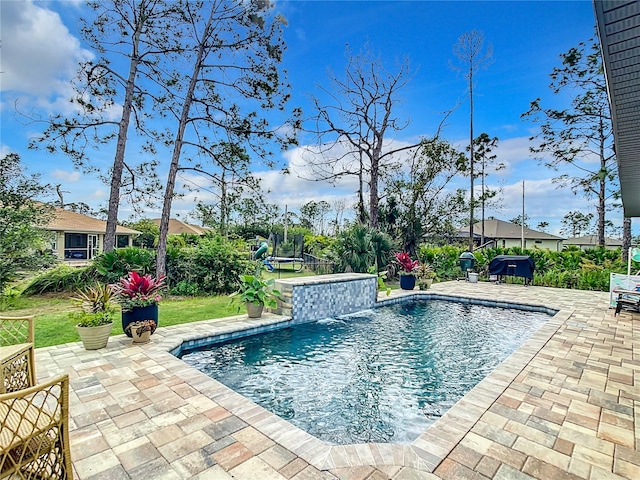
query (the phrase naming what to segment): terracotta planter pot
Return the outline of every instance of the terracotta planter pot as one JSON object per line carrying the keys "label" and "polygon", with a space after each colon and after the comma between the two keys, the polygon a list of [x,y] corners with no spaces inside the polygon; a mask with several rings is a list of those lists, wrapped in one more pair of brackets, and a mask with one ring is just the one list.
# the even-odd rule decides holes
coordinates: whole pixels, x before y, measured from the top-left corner
{"label": "terracotta planter pot", "polygon": [[140,327],[136,328],[136,324],[132,322],[130,330],[132,335],[133,343],[137,343],[141,344],[149,342],[151,334],[151,330],[147,329],[142,330]]}
{"label": "terracotta planter pot", "polygon": [[248,317],[251,318],[257,318],[261,317],[263,311],[264,305],[262,304],[257,304],[250,302],[246,302],[245,304],[247,311]]}
{"label": "terracotta planter pot", "polygon": [[154,327],[150,330],[152,335],[158,324],[158,305],[155,304],[144,307],[134,307],[131,311],[122,311],[122,328],[126,335],[131,338],[132,336],[129,326],[130,323],[145,320],[152,320],[154,323]]}
{"label": "terracotta planter pot", "polygon": [[426,279],[425,279],[418,283],[421,290],[428,290],[431,286],[433,282],[433,279],[430,278]]}
{"label": "terracotta planter pot", "polygon": [[78,325],[76,327],[84,347],[87,350],[92,350],[106,347],[111,331],[113,327],[113,323],[94,327],[82,327]]}

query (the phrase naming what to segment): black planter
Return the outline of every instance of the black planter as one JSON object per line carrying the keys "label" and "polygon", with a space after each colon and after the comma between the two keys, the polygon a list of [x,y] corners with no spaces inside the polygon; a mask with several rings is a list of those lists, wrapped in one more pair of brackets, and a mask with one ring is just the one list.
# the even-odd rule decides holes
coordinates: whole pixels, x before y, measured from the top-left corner
{"label": "black planter", "polygon": [[127,327],[130,323],[145,320],[152,320],[155,324],[151,331],[152,335],[158,324],[158,305],[155,304],[144,307],[134,307],[131,311],[122,311],[122,326],[123,330],[128,337],[133,337],[130,331]]}
{"label": "black planter", "polygon": [[406,290],[413,290],[415,286],[416,282],[416,277],[413,275],[400,275],[399,280],[400,278],[400,285],[401,289]]}

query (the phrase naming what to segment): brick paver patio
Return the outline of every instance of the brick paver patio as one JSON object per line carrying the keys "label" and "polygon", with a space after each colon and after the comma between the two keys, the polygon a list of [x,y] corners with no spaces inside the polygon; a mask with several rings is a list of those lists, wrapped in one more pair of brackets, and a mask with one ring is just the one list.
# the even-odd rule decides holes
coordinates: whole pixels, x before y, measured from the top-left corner
{"label": "brick paver patio", "polygon": [[[184,339],[197,338],[253,325],[245,316],[158,329],[149,344],[135,347],[126,336],[112,337],[106,350],[85,351],[79,343],[36,349],[36,372],[40,379],[66,371],[71,378],[71,450],[76,475],[80,480],[107,479],[319,479],[533,479],[640,479],[640,315],[623,312],[616,318],[605,293],[483,283],[447,282],[432,286],[433,293],[542,305],[558,309],[559,313],[422,435],[409,445],[378,444],[331,446],[303,432],[167,353]],[[265,324],[281,320],[270,314],[257,321]]]}

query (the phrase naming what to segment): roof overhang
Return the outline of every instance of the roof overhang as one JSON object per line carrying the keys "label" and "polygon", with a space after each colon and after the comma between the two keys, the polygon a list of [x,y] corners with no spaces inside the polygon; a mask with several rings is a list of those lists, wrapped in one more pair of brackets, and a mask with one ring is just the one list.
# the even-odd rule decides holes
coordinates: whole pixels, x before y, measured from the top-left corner
{"label": "roof overhang", "polygon": [[640,217],[640,1],[610,0],[594,0],[594,5],[598,32],[602,53],[611,110],[616,154],[624,212],[625,217]]}

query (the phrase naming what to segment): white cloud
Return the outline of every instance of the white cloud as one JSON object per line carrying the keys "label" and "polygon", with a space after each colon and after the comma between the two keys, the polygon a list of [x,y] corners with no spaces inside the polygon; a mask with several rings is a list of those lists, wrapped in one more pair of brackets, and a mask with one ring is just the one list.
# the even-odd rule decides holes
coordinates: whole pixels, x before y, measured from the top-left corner
{"label": "white cloud", "polygon": [[[559,234],[562,218],[573,209],[588,213],[592,208],[584,197],[571,194],[568,189],[558,188],[551,178],[535,180],[525,180],[524,191],[524,207],[525,213],[529,218],[529,226],[535,229],[538,223],[544,221],[550,224],[549,233]],[[485,216],[494,216],[505,221],[521,216],[523,205],[523,189],[522,180],[502,187],[503,202],[501,208],[489,210]]]}
{"label": "white cloud", "polygon": [[534,162],[531,156],[529,149],[532,144],[528,137],[516,137],[497,141],[498,145],[494,152],[496,156],[496,163],[504,163],[505,169],[495,172],[495,174],[501,177],[507,177],[512,174],[515,168],[523,162]]}
{"label": "white cloud", "polygon": [[67,182],[76,182],[80,180],[81,176],[81,172],[75,171],[70,172],[65,170],[55,169],[50,174],[51,177]]}
{"label": "white cloud", "polygon": [[106,190],[101,189],[97,189],[95,190],[89,194],[89,198],[91,199],[100,200],[104,200],[108,198],[108,194]]}
{"label": "white cloud", "polygon": [[[301,178],[309,180],[314,180],[321,177],[327,178],[336,172],[357,171],[359,159],[352,145],[345,141],[341,141],[333,144],[325,144],[320,147],[316,145],[304,145],[285,152],[284,157],[292,174]],[[395,139],[386,140],[382,149],[383,153],[412,145],[410,142]],[[357,187],[356,175],[344,175],[334,181],[337,186],[349,185]],[[409,150],[400,152],[391,157],[386,158],[383,162],[397,162],[406,166],[406,160],[410,154]],[[329,165],[326,159],[331,159],[332,165]]]}
{"label": "white cloud", "polygon": [[3,2],[1,19],[2,39],[2,91],[9,91],[47,98],[60,96],[68,97],[70,87],[69,80],[75,75],[79,62],[93,57],[90,52],[82,48],[78,39],[72,35],[62,21],[59,14],[27,0],[18,2]]}
{"label": "white cloud", "polygon": [[286,175],[279,172],[270,171],[272,172],[261,172],[262,185],[265,190],[269,190],[268,196],[269,202],[278,204],[283,207],[287,205],[290,211],[295,211],[299,210],[301,206],[311,201],[325,201],[331,204],[340,199],[346,199],[348,204],[350,199],[355,200],[355,192],[357,188],[357,181],[351,178],[340,181],[336,186],[329,185],[325,182],[318,182],[302,179],[294,175]]}
{"label": "white cloud", "polygon": [[[290,211],[299,211],[300,207],[310,201],[325,201],[332,205],[338,200],[346,200],[348,208],[356,199],[357,179],[350,177],[343,179],[336,186],[329,185],[325,182],[318,182],[304,179],[294,174],[285,174],[280,171],[272,170],[253,172],[253,174],[260,180],[266,203],[277,204],[284,210],[285,204]],[[183,218],[194,210],[196,203],[201,202],[206,204],[217,205],[219,201],[218,194],[207,178],[193,173],[182,172],[179,176],[176,188],[184,194],[174,199],[172,207],[172,217],[178,217]],[[188,191],[185,186],[192,188],[199,187],[197,191]],[[286,156],[291,157],[290,151]]]}

